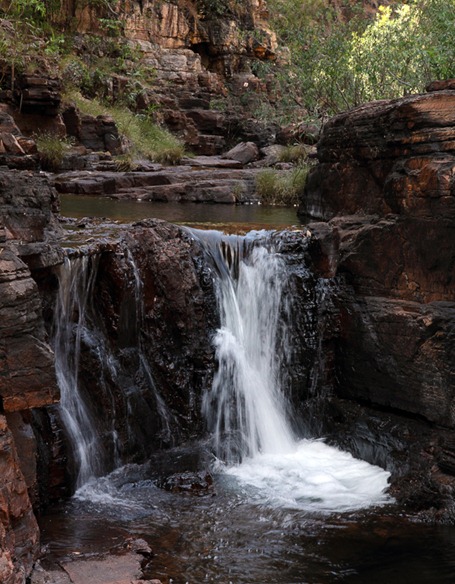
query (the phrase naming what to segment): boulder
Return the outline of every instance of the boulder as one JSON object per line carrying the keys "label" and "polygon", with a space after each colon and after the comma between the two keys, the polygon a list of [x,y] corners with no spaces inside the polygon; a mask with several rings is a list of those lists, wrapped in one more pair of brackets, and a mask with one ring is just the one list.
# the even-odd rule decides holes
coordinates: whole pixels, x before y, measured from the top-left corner
{"label": "boulder", "polygon": [[223,159],[224,158],[235,160],[243,164],[247,164],[256,161],[259,157],[259,150],[256,144],[252,142],[247,142],[245,143],[241,143],[236,146],[223,155]]}

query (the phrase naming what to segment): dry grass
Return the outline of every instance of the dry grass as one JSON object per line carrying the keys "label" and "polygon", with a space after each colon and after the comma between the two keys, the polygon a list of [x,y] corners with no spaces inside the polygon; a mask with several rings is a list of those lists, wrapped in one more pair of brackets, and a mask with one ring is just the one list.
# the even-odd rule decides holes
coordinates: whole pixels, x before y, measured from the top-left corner
{"label": "dry grass", "polygon": [[129,146],[129,154],[133,156],[142,157],[164,164],[178,164],[185,153],[185,148],[181,141],[165,129],[152,122],[148,116],[131,112],[128,108],[115,105],[105,105],[95,99],[88,100],[75,92],[68,96],[83,113],[95,116],[102,115],[109,115],[114,119],[119,131],[126,139]]}
{"label": "dry grass", "polygon": [[308,164],[301,164],[293,169],[286,171],[280,171],[272,169],[265,169],[259,173],[256,178],[256,192],[260,199],[263,205],[292,206],[298,204],[299,200],[299,196],[303,191],[306,181],[309,169]]}

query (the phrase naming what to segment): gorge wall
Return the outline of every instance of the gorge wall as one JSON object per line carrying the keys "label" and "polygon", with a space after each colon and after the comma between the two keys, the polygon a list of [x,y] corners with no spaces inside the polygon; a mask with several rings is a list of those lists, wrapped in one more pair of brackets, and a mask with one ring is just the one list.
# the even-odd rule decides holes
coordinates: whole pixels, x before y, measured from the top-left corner
{"label": "gorge wall", "polygon": [[[291,371],[287,381],[293,401],[309,413],[303,432],[324,435],[362,457],[392,470],[392,492],[400,503],[428,518],[451,522],[455,468],[453,372],[455,318],[453,259],[455,140],[455,91],[444,89],[429,94],[370,104],[334,118],[327,125],[318,147],[320,164],[312,170],[299,212],[310,220],[308,230],[279,235],[276,243],[288,262],[290,292],[298,300],[290,320],[296,347],[286,364]],[[105,471],[111,469],[116,455],[121,462],[144,460],[157,448],[181,443],[204,434],[199,398],[210,385],[215,366],[211,337],[218,324],[211,270],[196,234],[160,221],[142,221],[126,229],[112,226],[110,235],[87,222],[85,240],[93,236],[93,243],[68,251],[69,262],[88,272],[90,284],[80,363],[81,389],[100,418],[98,431],[105,446]],[[49,344],[58,293],[68,261],[63,262],[62,232],[56,218],[59,203],[47,177],[29,171],[0,171],[1,228],[0,233],[0,394],[2,399],[0,457],[3,470],[0,481],[1,505],[1,575],[5,584],[21,583],[39,554],[39,536],[33,508],[70,493],[72,457],[55,403],[60,399],[55,377],[55,358]],[[77,323],[81,310],[76,303],[70,312],[70,330]]]}
{"label": "gorge wall", "polygon": [[1,401],[0,422],[0,497],[1,501],[0,540],[0,580],[6,584],[22,583],[30,572],[39,551],[39,533],[32,506],[38,495],[36,445],[31,427],[31,409],[58,402],[59,394],[53,364],[53,354],[47,342],[40,295],[32,271],[37,275],[46,271],[61,260],[62,252],[55,242],[60,230],[54,215],[58,205],[54,192],[44,179],[31,173],[2,170],[0,176],[0,388]]}
{"label": "gorge wall", "polygon": [[[126,150],[111,116],[96,116],[79,110],[70,97],[62,95],[78,88],[85,97],[101,99],[111,104],[126,104],[133,111],[149,116],[179,136],[189,149],[198,154],[211,155],[220,153],[241,140],[252,140],[263,146],[273,143],[277,128],[257,122],[252,114],[259,100],[273,98],[265,83],[252,73],[252,63],[276,58],[277,48],[276,35],[268,28],[266,6],[262,0],[249,0],[245,2],[210,2],[186,0],[162,1],[149,0],[88,3],[71,0],[63,4],[55,14],[49,6],[48,19],[65,32],[71,45],[71,58],[68,63],[52,58],[43,39],[29,39],[38,46],[34,55],[21,48],[21,68],[7,55],[0,58],[4,72],[4,82],[0,94],[0,112],[14,118],[17,128],[4,127],[5,138],[0,155],[13,168],[32,168],[37,165],[36,148],[25,140],[42,131],[61,136],[69,135],[80,145],[94,152],[107,151],[114,155]],[[5,19],[0,25],[0,32],[8,44],[14,45],[20,33]]]}
{"label": "gorge wall", "polygon": [[299,212],[310,224],[309,229],[321,239],[330,259],[330,266],[339,283],[336,305],[339,311],[339,333],[335,354],[335,386],[326,415],[326,430],[341,443],[368,459],[388,465],[398,479],[404,477],[396,497],[418,507],[439,509],[442,517],[450,517],[455,473],[453,433],[454,425],[455,353],[454,254],[455,232],[454,181],[455,159],[455,93],[442,83],[429,88],[440,90],[392,101],[374,102],[340,115],[328,122],[318,146],[319,163],[310,174]]}

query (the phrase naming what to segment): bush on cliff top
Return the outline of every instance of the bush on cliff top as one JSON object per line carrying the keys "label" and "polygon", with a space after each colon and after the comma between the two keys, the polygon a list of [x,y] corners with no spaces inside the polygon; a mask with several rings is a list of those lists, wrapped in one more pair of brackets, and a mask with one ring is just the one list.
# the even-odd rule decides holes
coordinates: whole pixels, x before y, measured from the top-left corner
{"label": "bush on cliff top", "polygon": [[282,43],[289,47],[291,54],[290,63],[277,72],[282,97],[279,107],[288,109],[290,115],[298,102],[313,115],[330,115],[368,101],[376,99],[399,97],[406,94],[423,91],[428,81],[455,77],[455,0],[411,0],[406,3],[393,2],[394,6],[381,7],[373,19],[354,6],[347,17],[336,12],[326,0],[269,0],[272,23],[279,35]]}

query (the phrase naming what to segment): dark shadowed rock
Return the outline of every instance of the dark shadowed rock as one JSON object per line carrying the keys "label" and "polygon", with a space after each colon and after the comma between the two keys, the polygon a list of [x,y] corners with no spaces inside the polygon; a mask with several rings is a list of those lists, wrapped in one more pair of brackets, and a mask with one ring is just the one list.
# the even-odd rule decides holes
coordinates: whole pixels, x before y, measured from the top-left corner
{"label": "dark shadowed rock", "polygon": [[339,337],[336,343],[336,382],[334,395],[326,412],[326,433],[360,456],[389,468],[393,474],[392,490],[399,500],[418,510],[436,508],[439,519],[450,520],[447,510],[452,505],[455,482],[453,442],[447,439],[455,427],[454,393],[455,325],[455,277],[454,266],[455,228],[454,180],[455,164],[455,92],[442,87],[435,93],[367,104],[333,118],[326,126],[318,145],[319,164],[311,171],[300,208],[301,215],[322,222],[308,226],[321,240],[321,251],[328,256],[321,268],[337,274],[339,288],[336,303],[339,314]]}
{"label": "dark shadowed rock", "polygon": [[184,472],[186,473],[174,474],[158,481],[158,486],[163,489],[175,493],[183,493],[200,496],[214,495],[213,478],[208,472]]}

